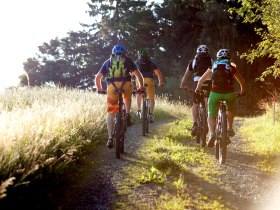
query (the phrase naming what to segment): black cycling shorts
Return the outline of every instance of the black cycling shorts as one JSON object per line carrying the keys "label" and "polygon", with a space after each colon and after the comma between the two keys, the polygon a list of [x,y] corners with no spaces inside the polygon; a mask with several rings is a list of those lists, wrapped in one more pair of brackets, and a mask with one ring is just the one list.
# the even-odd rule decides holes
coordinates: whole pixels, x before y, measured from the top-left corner
{"label": "black cycling shorts", "polygon": [[[195,90],[197,86],[198,81],[194,82],[193,87],[193,98],[192,96],[193,103],[200,103],[201,100],[203,100],[203,96],[202,96],[199,94],[195,93]],[[211,90],[212,82],[211,80],[208,80],[204,82],[201,89],[204,90],[208,91],[207,92],[207,96],[209,96]]]}

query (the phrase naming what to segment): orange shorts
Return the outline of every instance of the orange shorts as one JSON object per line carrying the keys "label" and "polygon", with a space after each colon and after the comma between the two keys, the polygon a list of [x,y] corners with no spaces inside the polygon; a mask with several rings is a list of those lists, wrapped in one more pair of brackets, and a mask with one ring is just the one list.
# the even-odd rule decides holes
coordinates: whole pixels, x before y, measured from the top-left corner
{"label": "orange shorts", "polygon": [[[115,93],[115,87],[111,84],[107,86],[107,112],[110,113],[115,113],[119,111],[118,102],[119,97],[118,93]],[[132,93],[132,85],[130,81],[126,81],[128,82],[125,82],[122,88],[124,92],[122,95],[123,97],[123,99],[131,99]],[[122,84],[122,82],[115,82],[115,86],[119,88]]]}
{"label": "orange shorts", "polygon": [[[150,78],[144,78],[144,82],[146,90],[147,96],[148,99],[150,100],[155,98],[155,83],[154,79]],[[136,85],[138,89],[138,82],[136,82]]]}

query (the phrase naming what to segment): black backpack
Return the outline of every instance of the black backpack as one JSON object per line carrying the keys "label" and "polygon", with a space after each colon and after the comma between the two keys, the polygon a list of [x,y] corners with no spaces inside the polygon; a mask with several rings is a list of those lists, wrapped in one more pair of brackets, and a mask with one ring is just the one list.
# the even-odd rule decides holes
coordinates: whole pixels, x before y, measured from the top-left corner
{"label": "black backpack", "polygon": [[197,55],[193,61],[194,76],[201,76],[206,72],[208,68],[210,68],[212,64],[212,60],[210,56],[208,54],[206,55]]}
{"label": "black backpack", "polygon": [[212,82],[214,86],[218,87],[231,88],[233,85],[233,81],[234,79],[232,67],[229,60],[227,59],[219,59],[215,61],[214,62],[212,68]]}

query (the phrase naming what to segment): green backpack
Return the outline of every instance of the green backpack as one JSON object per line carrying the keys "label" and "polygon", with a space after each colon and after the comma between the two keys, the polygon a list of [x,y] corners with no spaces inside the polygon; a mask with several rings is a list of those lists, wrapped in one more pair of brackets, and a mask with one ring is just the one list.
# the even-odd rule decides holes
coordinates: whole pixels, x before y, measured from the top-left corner
{"label": "green backpack", "polygon": [[127,71],[127,69],[125,67],[125,60],[126,60],[124,56],[118,55],[111,55],[110,62],[108,69],[108,79],[120,78],[124,78],[124,77],[128,76]]}

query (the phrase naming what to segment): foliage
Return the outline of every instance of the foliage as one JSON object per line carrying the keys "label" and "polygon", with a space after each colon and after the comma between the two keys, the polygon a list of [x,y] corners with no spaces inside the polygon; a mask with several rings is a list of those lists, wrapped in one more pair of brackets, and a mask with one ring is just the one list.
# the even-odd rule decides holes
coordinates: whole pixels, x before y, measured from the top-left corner
{"label": "foliage", "polygon": [[153,182],[154,183],[162,184],[164,183],[166,178],[165,179],[165,174],[161,172],[156,168],[153,165],[146,173],[141,176],[141,178],[140,182],[144,184],[147,183]]}
{"label": "foliage", "polygon": [[243,22],[248,23],[255,24],[255,30],[257,34],[261,37],[261,41],[257,44],[255,48],[250,50],[248,53],[244,53],[243,56],[247,58],[251,63],[257,58],[262,57],[267,58],[271,58],[274,64],[270,66],[261,74],[260,80],[264,81],[264,79],[268,76],[278,77],[280,74],[280,38],[280,18],[279,20],[280,12],[279,8],[280,6],[280,0],[264,0],[260,1],[250,0],[240,0],[241,7],[236,10],[238,14],[244,18]]}
{"label": "foliage", "polygon": [[[215,1],[189,0],[185,1],[169,0],[165,0],[160,3],[143,0],[138,1],[124,0],[112,0],[108,1],[92,0],[88,3],[89,9],[88,13],[93,21],[89,24],[81,24],[85,30],[77,32],[70,32],[68,37],[60,38],[56,38],[44,43],[38,47],[39,52],[32,58],[28,58],[23,67],[29,76],[30,86],[51,85],[73,87],[84,89],[94,89],[94,76],[100,68],[103,62],[109,57],[112,48],[117,42],[122,44],[128,49],[128,56],[136,59],[136,52],[141,48],[148,48],[151,56],[155,60],[165,77],[173,76],[177,77],[182,75],[188,62],[195,54],[195,50],[198,45],[202,43],[207,44],[213,57],[216,51],[220,48],[226,47],[232,50],[233,58],[239,67],[242,62],[234,52],[238,50],[242,52],[250,44],[254,42],[253,35],[245,33],[245,30],[237,32],[236,22],[231,20],[227,11],[232,1]],[[28,83],[26,77],[21,77],[22,86]],[[248,44],[248,36],[252,40]]]}

